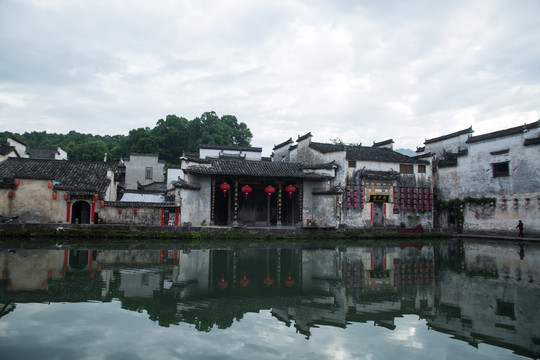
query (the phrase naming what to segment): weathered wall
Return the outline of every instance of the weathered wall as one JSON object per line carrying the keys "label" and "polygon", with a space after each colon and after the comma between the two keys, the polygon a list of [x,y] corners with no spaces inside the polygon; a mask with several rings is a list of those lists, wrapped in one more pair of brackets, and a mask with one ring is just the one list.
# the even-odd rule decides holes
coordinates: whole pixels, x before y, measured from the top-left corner
{"label": "weathered wall", "polygon": [[[145,225],[160,225],[161,221],[161,208],[149,207],[124,207],[120,208],[113,206],[106,206],[102,208],[97,207],[96,209],[99,213],[100,223],[109,223],[113,224],[118,223],[124,224]],[[122,213],[118,213],[118,209],[122,209]],[[135,213],[134,209],[137,209]]]}
{"label": "weathered wall", "polygon": [[54,191],[48,187],[48,180],[36,180],[20,179],[20,184],[13,191],[13,197],[9,198],[8,195],[9,189],[0,189],[0,213],[6,218],[16,214],[19,216],[17,222],[28,223],[58,223],[65,222],[66,216],[66,201],[64,201],[64,191],[57,191],[57,200],[52,199]]}
{"label": "weathered wall", "polygon": [[[536,145],[528,146],[523,145],[526,133],[470,144],[468,155],[458,158],[458,165],[454,167],[446,167],[438,169],[438,180],[439,194],[444,200],[469,197],[477,198],[488,197],[496,198],[496,208],[492,209],[486,206],[482,209],[479,205],[464,208],[464,231],[485,231],[508,232],[513,231],[519,219],[523,220],[529,233],[540,233],[540,212],[538,202],[540,198],[540,146]],[[493,163],[509,162],[509,176],[493,177]]]}
{"label": "weathered wall", "polygon": [[[137,181],[143,185],[149,184],[153,182],[164,182],[164,162],[158,160],[158,155],[150,154],[131,154],[130,159],[124,161],[126,168],[126,174],[125,183],[126,189],[135,190],[137,189]],[[152,167],[152,179],[146,179],[146,167]]]}

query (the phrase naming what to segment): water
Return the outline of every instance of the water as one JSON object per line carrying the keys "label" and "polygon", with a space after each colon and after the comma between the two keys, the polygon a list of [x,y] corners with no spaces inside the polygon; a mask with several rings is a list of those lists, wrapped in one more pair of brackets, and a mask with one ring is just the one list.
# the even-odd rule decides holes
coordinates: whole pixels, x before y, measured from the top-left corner
{"label": "water", "polygon": [[68,249],[5,249],[0,252],[0,268],[3,272],[0,286],[0,359],[398,359],[481,359],[538,358],[540,350],[540,245],[525,243],[522,251],[517,243],[456,240],[434,244],[415,242],[388,245],[307,247],[290,245],[219,248],[209,247],[190,248],[181,246],[159,249],[72,250]]}

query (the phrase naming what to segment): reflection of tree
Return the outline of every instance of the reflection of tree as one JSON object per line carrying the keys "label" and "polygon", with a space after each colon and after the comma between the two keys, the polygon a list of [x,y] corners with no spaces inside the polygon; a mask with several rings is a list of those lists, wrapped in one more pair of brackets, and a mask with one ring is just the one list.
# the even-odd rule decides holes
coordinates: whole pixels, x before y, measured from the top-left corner
{"label": "reflection of tree", "polygon": [[155,293],[153,298],[122,298],[121,301],[123,309],[139,312],[147,311],[150,320],[158,323],[161,327],[168,327],[171,325],[179,325],[180,320],[176,313],[177,307],[177,299],[174,293]]}

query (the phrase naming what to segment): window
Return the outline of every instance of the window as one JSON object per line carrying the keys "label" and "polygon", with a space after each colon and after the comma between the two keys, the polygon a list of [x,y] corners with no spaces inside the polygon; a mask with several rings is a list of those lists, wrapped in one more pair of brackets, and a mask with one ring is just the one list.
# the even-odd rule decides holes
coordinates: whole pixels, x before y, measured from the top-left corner
{"label": "window", "polygon": [[153,168],[151,167],[146,167],[145,172],[145,179],[152,179],[153,177]]}
{"label": "window", "polygon": [[426,165],[418,165],[418,173],[426,173]]}
{"label": "window", "polygon": [[413,174],[413,165],[405,164],[400,164],[400,173],[405,174]]}
{"label": "window", "polygon": [[504,162],[500,163],[496,163],[492,164],[493,176],[494,177],[502,177],[509,176],[509,162]]}
{"label": "window", "polygon": [[352,168],[356,168],[356,161],[352,160],[349,160],[348,163],[348,167]]}

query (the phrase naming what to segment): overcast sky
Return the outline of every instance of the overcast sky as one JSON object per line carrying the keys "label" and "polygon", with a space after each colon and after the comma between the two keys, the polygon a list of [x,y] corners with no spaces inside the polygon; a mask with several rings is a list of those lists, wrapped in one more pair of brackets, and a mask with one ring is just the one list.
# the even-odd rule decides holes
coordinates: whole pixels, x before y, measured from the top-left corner
{"label": "overcast sky", "polygon": [[207,111],[214,111],[220,116],[229,114],[246,123],[253,133],[252,146],[263,147],[263,155],[268,157],[274,145],[311,131],[315,141],[324,142],[334,138],[367,145],[393,137],[395,148],[415,148],[423,145],[424,140],[473,126],[476,135],[536,121],[540,118],[540,0],[464,0],[444,1],[422,0],[403,1],[315,0],[229,0],[114,1],[110,0],[0,0],[0,129],[14,132],[39,131],[66,133],[71,130],[102,135],[127,134],[130,129],[155,126],[156,121],[172,113],[192,120]]}

